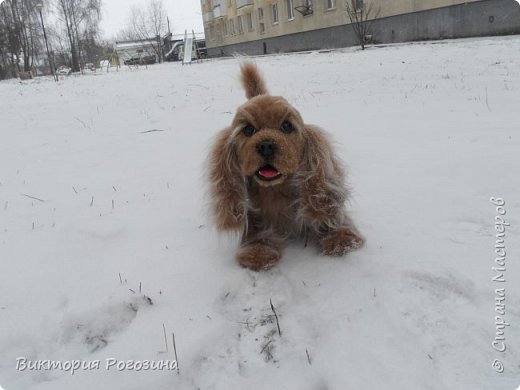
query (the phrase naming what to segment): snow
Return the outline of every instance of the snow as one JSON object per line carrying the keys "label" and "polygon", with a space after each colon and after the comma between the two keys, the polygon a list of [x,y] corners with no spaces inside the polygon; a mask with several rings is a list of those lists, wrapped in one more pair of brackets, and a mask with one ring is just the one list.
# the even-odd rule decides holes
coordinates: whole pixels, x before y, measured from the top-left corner
{"label": "snow", "polygon": [[[319,125],[333,135],[338,152],[348,167],[353,196],[349,210],[367,240],[365,247],[341,259],[322,257],[315,248],[296,243],[288,247],[280,264],[268,272],[256,273],[240,268],[233,260],[237,239],[220,235],[211,227],[205,195],[204,164],[212,137],[231,121],[234,110],[246,99],[238,83],[239,59],[210,60],[188,66],[173,63],[61,78],[57,84],[50,78],[0,82],[1,119],[0,168],[0,384],[6,389],[310,389],[515,389],[520,383],[520,230],[520,146],[518,112],[520,100],[520,36],[382,46],[255,58],[273,94],[284,95],[302,114],[305,122]],[[505,282],[494,282],[496,206],[488,200],[491,196],[505,199],[506,251]],[[174,359],[171,332],[175,333],[179,370],[106,370],[107,359],[160,362]],[[16,370],[19,356],[31,361],[100,362],[100,368],[74,370]],[[495,289],[504,287],[506,299],[505,353],[492,349],[495,336]],[[498,373],[491,367],[495,358],[504,363],[504,373]],[[269,300],[279,317],[280,336]]]}

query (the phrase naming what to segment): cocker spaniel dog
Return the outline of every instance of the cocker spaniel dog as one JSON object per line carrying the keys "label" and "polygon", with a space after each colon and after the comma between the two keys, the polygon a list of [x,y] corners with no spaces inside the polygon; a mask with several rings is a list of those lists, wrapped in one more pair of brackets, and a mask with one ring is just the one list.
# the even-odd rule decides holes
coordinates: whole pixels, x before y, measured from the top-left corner
{"label": "cocker spaniel dog", "polygon": [[241,265],[256,271],[269,269],[279,261],[284,244],[290,239],[302,238],[316,242],[324,255],[339,256],[362,246],[363,240],[347,214],[344,204],[348,196],[342,168],[324,132],[316,126],[305,124],[299,112],[282,97],[269,95],[262,78],[254,64],[246,63],[241,66],[241,79],[248,101],[238,108],[231,125],[218,133],[209,158],[209,176],[213,215],[218,230],[241,232],[242,236],[237,258]]}

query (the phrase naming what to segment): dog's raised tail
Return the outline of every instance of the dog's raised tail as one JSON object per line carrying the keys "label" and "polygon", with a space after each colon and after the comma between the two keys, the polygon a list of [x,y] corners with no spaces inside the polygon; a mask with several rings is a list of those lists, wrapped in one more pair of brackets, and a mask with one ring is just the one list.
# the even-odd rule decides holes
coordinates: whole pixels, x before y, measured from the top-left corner
{"label": "dog's raised tail", "polygon": [[265,85],[264,81],[255,65],[249,62],[246,62],[241,65],[241,81],[246,93],[246,98],[250,99],[258,95],[265,94],[267,93],[267,89]]}

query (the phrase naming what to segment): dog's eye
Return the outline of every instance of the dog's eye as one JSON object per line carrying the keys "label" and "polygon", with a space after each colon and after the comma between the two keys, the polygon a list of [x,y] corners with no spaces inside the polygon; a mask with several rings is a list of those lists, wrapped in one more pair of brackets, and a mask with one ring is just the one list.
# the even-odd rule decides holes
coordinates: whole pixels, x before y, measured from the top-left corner
{"label": "dog's eye", "polygon": [[293,125],[288,121],[284,121],[279,129],[283,132],[287,134],[292,132],[294,129]]}
{"label": "dog's eye", "polygon": [[252,136],[256,131],[256,129],[251,125],[246,125],[242,130],[243,134],[248,137]]}

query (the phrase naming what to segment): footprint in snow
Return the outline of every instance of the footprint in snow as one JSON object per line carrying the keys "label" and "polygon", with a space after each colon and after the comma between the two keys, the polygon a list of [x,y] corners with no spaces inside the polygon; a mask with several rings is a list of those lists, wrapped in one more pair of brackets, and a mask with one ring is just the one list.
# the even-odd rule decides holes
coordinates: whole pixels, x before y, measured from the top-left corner
{"label": "footprint in snow", "polygon": [[107,346],[115,335],[129,326],[136,317],[138,310],[151,302],[144,297],[136,297],[130,301],[121,302],[79,314],[71,314],[66,316],[62,321],[61,336],[60,341],[65,344],[74,343],[83,344],[91,353]]}

